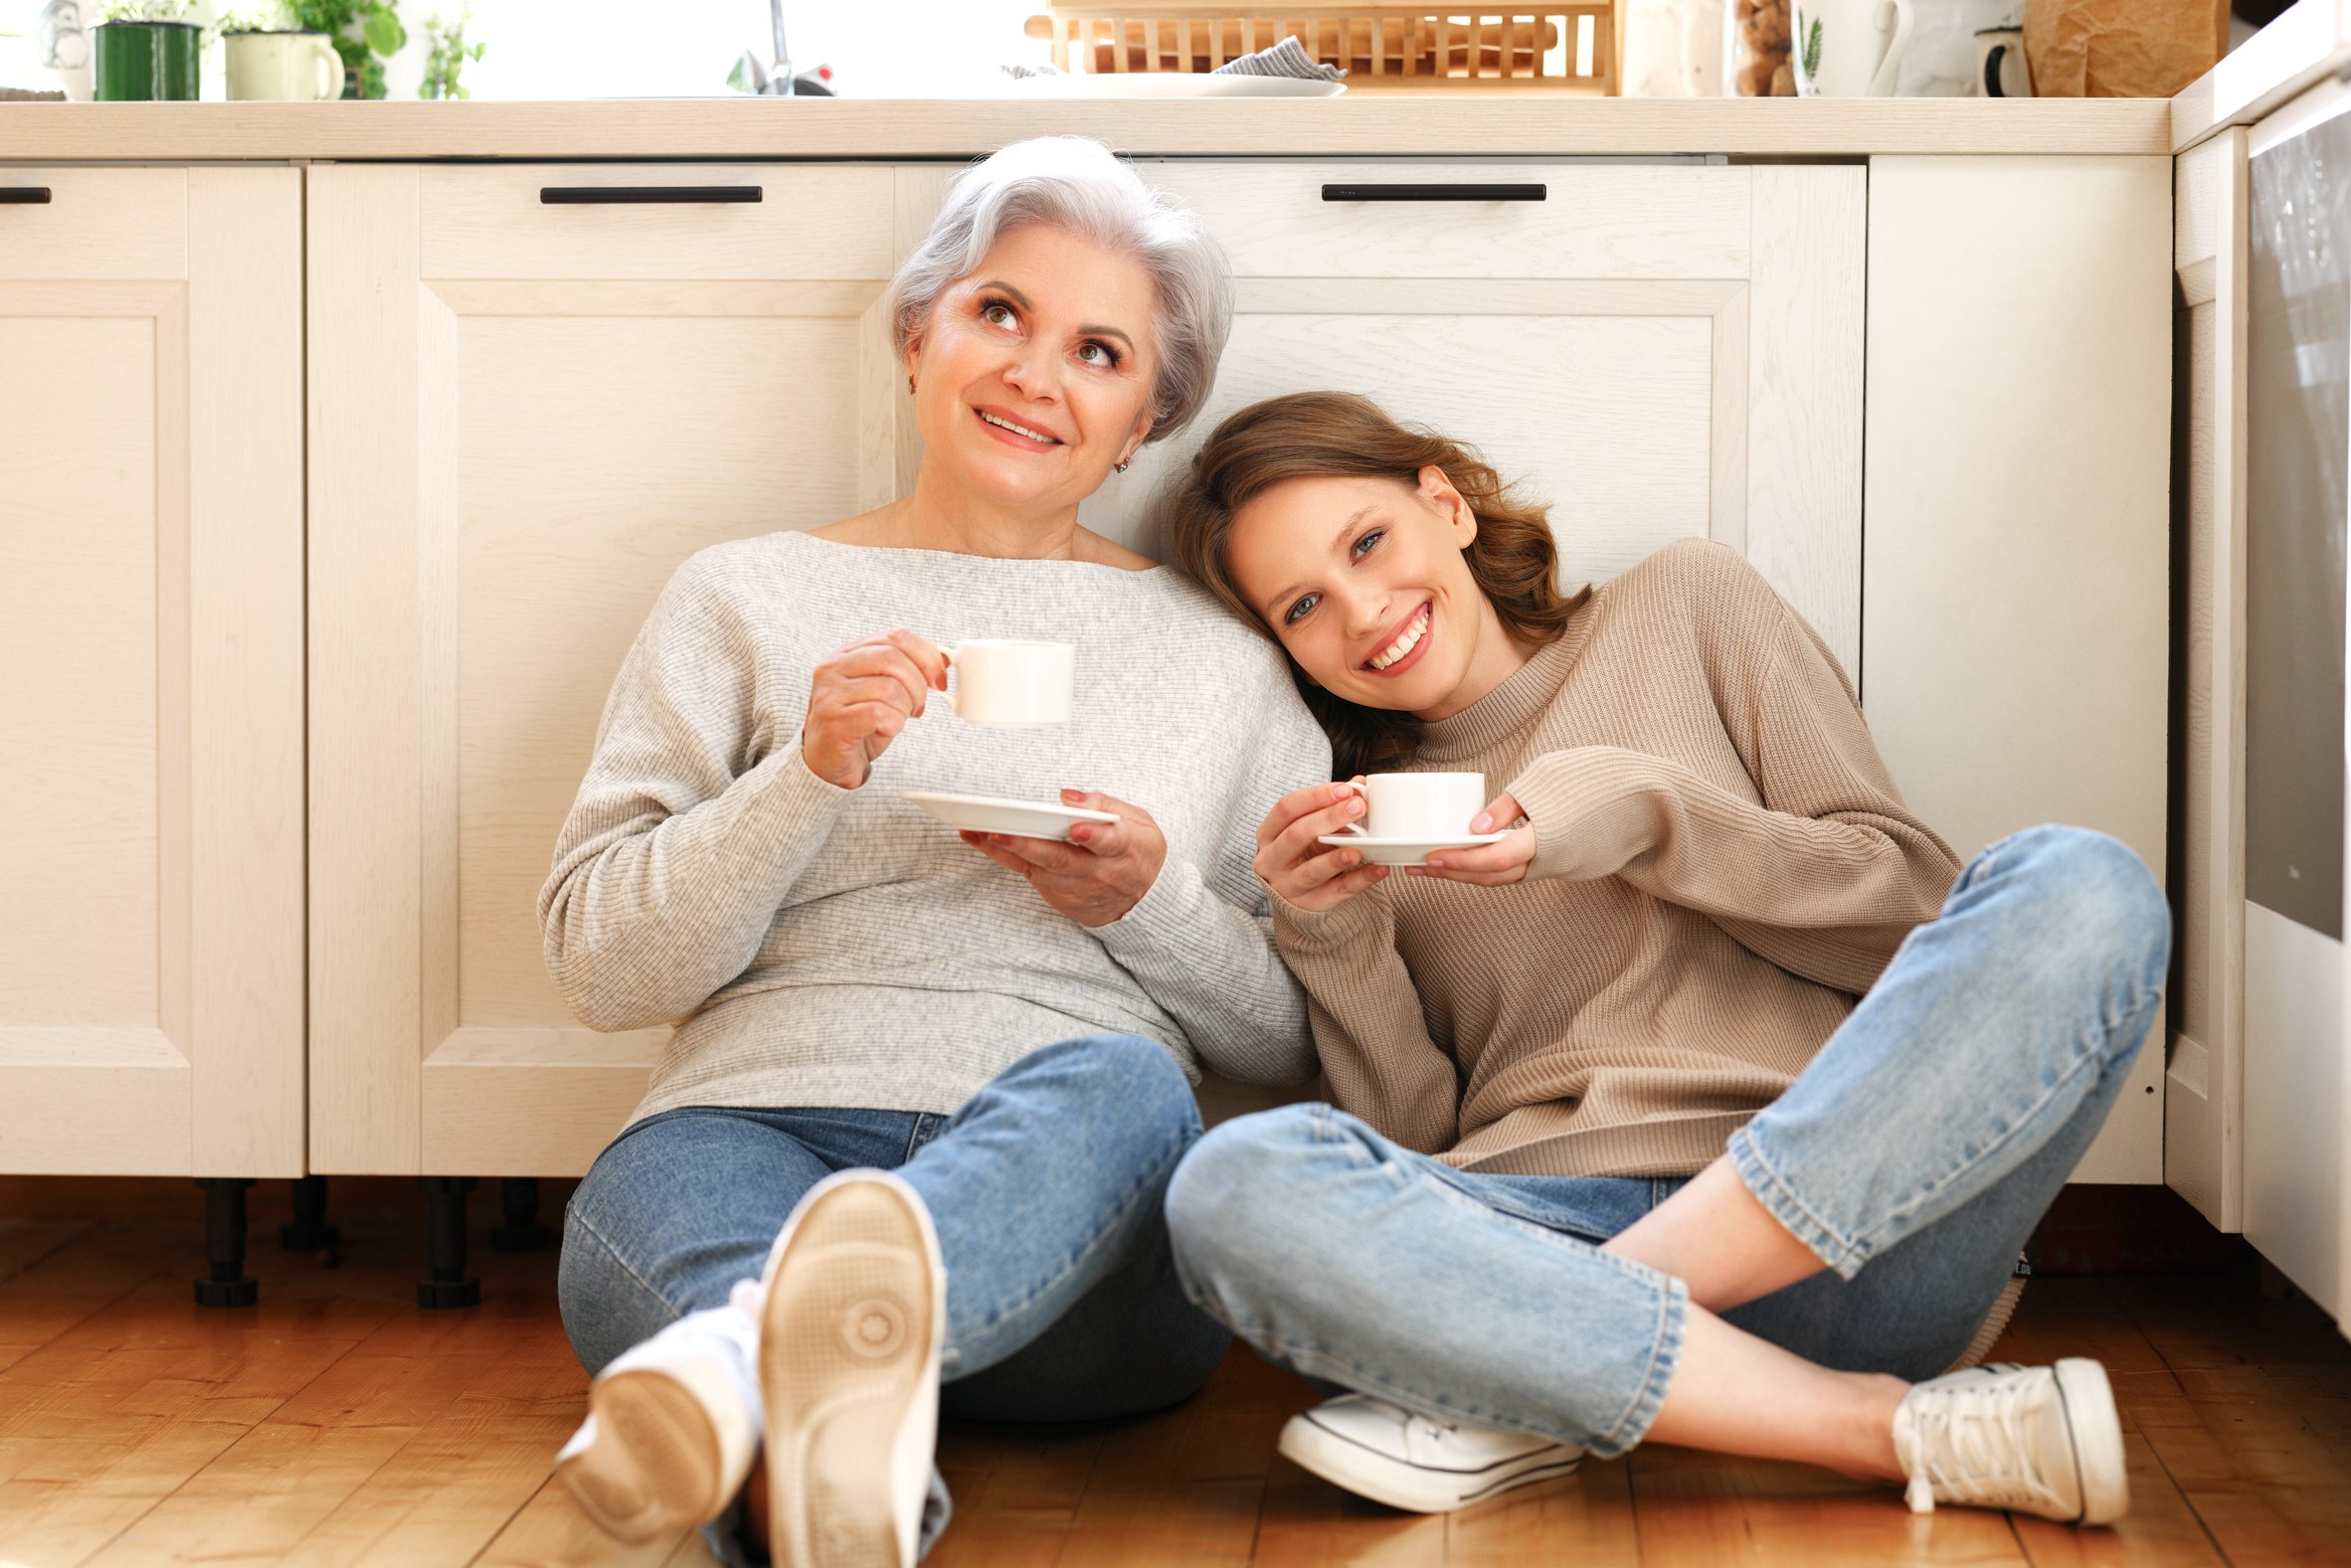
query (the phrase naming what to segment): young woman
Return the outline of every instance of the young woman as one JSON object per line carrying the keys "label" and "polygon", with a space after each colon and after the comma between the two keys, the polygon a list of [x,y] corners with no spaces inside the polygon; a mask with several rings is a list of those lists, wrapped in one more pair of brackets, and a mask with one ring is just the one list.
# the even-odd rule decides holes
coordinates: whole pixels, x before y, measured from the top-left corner
{"label": "young woman", "polygon": [[[704,550],[677,571],[628,653],[539,904],[549,967],[571,1005],[599,1029],[680,1022],[633,1122],[599,1157],[569,1206],[560,1278],[563,1323],[593,1383],[590,1420],[558,1459],[558,1474],[592,1518],[631,1540],[705,1521],[725,1561],[743,1561],[747,1532],[780,1564],[900,1568],[939,1533],[947,1503],[930,1462],[938,1410],[1008,1420],[1086,1419],[1164,1407],[1197,1390],[1229,1341],[1176,1285],[1160,1198],[1199,1126],[1189,1085],[1199,1060],[1238,1078],[1295,1083],[1312,1066],[1303,999],[1266,935],[1252,834],[1273,799],[1328,773],[1328,750],[1274,653],[1189,581],[1078,526],[1079,504],[1147,440],[1182,428],[1205,400],[1229,324],[1229,276],[1213,238],[1093,141],[1054,137],[1009,146],[967,173],[894,282],[889,320],[925,456],[909,496],[814,533],[780,532]],[[1048,730],[984,730],[929,706],[948,679],[942,643],[971,636],[1074,642],[1080,678],[1073,723]],[[1055,801],[1112,812],[1058,841],[948,833],[900,795],[909,788]]]}
{"label": "young woman", "polygon": [[1500,789],[1471,827],[1507,835],[1397,874],[1319,842],[1364,809],[1345,784],[1290,792],[1258,828],[1257,870],[1275,894],[1276,945],[1306,986],[1332,1105],[1296,1106],[1224,1124],[1186,1155],[1167,1200],[1179,1270],[1193,1299],[1274,1360],[1357,1391],[1293,1420],[1283,1451],[1346,1487],[1404,1507],[1448,1508],[1650,1438],[1906,1481],[1913,1508],[1961,1501],[2103,1524],[2127,1507],[2120,1432],[2106,1376],[2093,1360],[1942,1374],[1983,1323],[2025,1239],[2106,1117],[2157,1008],[2169,951],[2168,908],[2148,869],[2111,837],[2040,827],[1995,843],[1966,866],[1901,803],[1844,676],[1816,633],[1732,550],[1677,542],[1601,588],[1562,597],[1543,509],[1515,498],[1466,447],[1399,427],[1362,399],[1311,393],[1258,403],[1220,426],[1170,502],[1169,537],[1183,566],[1279,642],[1334,744],[1338,772],[1479,771]]}

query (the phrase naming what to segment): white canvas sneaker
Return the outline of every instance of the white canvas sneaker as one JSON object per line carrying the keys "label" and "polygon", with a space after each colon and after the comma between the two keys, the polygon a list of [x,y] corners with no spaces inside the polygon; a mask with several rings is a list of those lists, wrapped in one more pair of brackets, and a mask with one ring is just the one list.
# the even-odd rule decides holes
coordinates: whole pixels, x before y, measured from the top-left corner
{"label": "white canvas sneaker", "polygon": [[1536,1437],[1437,1422],[1366,1394],[1342,1395],[1290,1419],[1279,1438],[1279,1452],[1303,1468],[1355,1493],[1405,1510],[1429,1513],[1456,1510],[1517,1486],[1574,1472],[1583,1454],[1578,1448]]}
{"label": "white canvas sneaker", "polygon": [[595,1378],[590,1393],[591,1414],[556,1458],[555,1476],[587,1516],[608,1534],[636,1544],[717,1517],[743,1485],[763,1433],[754,1367],[759,1287],[745,1280],[737,1285],[727,1306],[691,1313],[619,1356]]}
{"label": "white canvas sneaker", "polygon": [[771,1558],[781,1568],[912,1568],[935,1452],[947,1276],[928,1209],[909,1183],[884,1171],[837,1172],[811,1189],[780,1236],[766,1271],[758,1365],[767,1419],[766,1455]]}
{"label": "white canvas sneaker", "polygon": [[1931,1512],[1936,1501],[2016,1510],[2068,1522],[2101,1525],[2122,1517],[2130,1499],[2118,1416],[2104,1368],[2094,1360],[2069,1357],[2044,1368],[1995,1363],[1916,1384],[1898,1409],[1892,1426],[1898,1461],[1909,1478],[1906,1495],[1913,1512]]}

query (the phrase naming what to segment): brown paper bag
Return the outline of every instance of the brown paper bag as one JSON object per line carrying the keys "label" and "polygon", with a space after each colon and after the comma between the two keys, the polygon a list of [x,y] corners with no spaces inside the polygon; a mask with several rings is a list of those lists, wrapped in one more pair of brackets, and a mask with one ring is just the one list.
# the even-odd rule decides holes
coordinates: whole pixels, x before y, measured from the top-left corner
{"label": "brown paper bag", "polygon": [[2228,50],[2230,0],[2026,0],[2023,38],[2036,96],[2171,96],[2211,69]]}

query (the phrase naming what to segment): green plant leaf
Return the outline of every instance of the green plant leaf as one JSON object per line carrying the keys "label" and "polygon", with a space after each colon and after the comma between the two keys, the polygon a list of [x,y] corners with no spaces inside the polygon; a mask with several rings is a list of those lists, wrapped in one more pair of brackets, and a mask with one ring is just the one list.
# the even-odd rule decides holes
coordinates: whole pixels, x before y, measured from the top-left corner
{"label": "green plant leaf", "polygon": [[1804,70],[1807,80],[1817,81],[1822,42],[1822,20],[1815,17],[1811,23],[1807,37],[1804,54]]}
{"label": "green plant leaf", "polygon": [[377,55],[388,58],[397,54],[406,43],[406,32],[395,13],[387,7],[377,6],[366,18],[363,29],[368,45]]}

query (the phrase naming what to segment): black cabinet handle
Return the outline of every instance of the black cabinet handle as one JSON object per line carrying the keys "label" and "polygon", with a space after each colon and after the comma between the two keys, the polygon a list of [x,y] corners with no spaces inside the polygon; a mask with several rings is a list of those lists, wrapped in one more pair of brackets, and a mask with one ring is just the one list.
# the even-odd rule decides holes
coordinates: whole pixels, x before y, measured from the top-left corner
{"label": "black cabinet handle", "polygon": [[1541,202],[1548,198],[1545,184],[1476,183],[1422,184],[1403,183],[1374,184],[1324,184],[1321,198],[1326,202],[1494,202],[1501,201]]}
{"label": "black cabinet handle", "polygon": [[0,205],[46,205],[52,202],[51,189],[46,187],[0,187]]}
{"label": "black cabinet handle", "polygon": [[612,186],[608,187],[545,187],[539,193],[543,205],[630,205],[656,204],[762,203],[763,189],[757,186]]}

